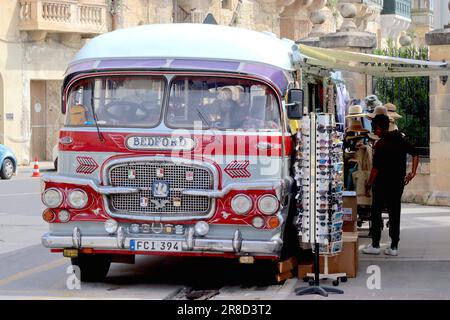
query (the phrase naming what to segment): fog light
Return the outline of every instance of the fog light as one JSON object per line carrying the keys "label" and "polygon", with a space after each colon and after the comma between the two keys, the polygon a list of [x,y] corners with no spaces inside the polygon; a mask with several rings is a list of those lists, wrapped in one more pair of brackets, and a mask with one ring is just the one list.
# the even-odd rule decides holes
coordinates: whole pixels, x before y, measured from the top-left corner
{"label": "fog light", "polygon": [[135,233],[139,233],[139,229],[140,230],[139,224],[132,224],[130,227],[130,232]]}
{"label": "fog light", "polygon": [[55,208],[60,206],[63,200],[63,197],[62,192],[55,188],[50,188],[45,190],[42,196],[42,201],[47,207],[51,208]]}
{"label": "fog light", "polygon": [[60,222],[65,222],[69,221],[70,217],[70,213],[66,210],[61,210],[58,214],[58,218]]}
{"label": "fog light", "polygon": [[270,215],[275,214],[278,210],[279,206],[279,202],[277,198],[275,196],[271,195],[265,195],[261,197],[260,197],[258,201],[258,208],[261,212],[262,213],[266,215]]}
{"label": "fog light", "polygon": [[55,213],[52,210],[48,209],[44,211],[42,215],[44,221],[49,222],[49,223],[54,221],[56,217]]}
{"label": "fog light", "polygon": [[71,207],[78,209],[80,209],[86,206],[88,199],[86,192],[80,189],[76,189],[69,192],[68,197],[68,201]]}
{"label": "fog light", "polygon": [[117,231],[118,225],[117,221],[113,220],[114,219],[110,219],[106,221],[105,222],[105,228],[106,232],[110,233],[111,234],[115,233]]}
{"label": "fog light", "polygon": [[207,223],[203,221],[200,221],[196,223],[194,229],[195,229],[195,233],[200,236],[205,236],[209,231],[209,227],[208,223]]}
{"label": "fog light", "polygon": [[251,210],[252,205],[252,201],[250,197],[246,195],[242,194],[237,194],[239,195],[234,196],[231,202],[231,205],[232,209],[235,213],[243,215],[247,213]]}
{"label": "fog light", "polygon": [[253,228],[254,227],[259,229],[263,227],[265,223],[264,219],[260,217],[255,217],[252,221]]}

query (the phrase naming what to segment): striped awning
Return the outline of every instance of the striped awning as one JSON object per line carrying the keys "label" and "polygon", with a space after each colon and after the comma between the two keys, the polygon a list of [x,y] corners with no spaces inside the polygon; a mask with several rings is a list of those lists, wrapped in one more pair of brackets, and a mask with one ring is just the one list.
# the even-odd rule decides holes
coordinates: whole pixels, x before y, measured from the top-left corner
{"label": "striped awning", "polygon": [[427,61],[384,56],[331,49],[313,47],[301,44],[298,47],[301,54],[300,66],[310,66],[333,71],[338,71],[338,70],[354,72],[381,77],[400,77],[423,76],[446,76],[450,75],[450,69],[447,61]]}

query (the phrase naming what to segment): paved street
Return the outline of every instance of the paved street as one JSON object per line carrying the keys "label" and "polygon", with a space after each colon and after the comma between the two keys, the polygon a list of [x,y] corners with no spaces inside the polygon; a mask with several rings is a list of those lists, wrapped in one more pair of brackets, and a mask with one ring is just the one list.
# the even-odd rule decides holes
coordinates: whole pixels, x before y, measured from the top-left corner
{"label": "paved street", "polygon": [[[185,299],[190,295],[204,298],[233,300],[246,299],[323,299],[317,296],[298,297],[294,294],[293,289],[305,285],[301,280],[291,279],[280,285],[272,285],[266,280],[271,276],[267,265],[240,265],[232,261],[200,258],[138,257],[135,265],[113,264],[104,283],[82,284],[81,290],[69,290],[66,286],[68,261],[59,254],[52,254],[40,245],[40,237],[48,228],[40,217],[42,206],[39,197],[40,183],[38,178],[30,178],[31,172],[24,170],[10,181],[0,181],[0,299],[87,299],[91,298],[102,299]],[[381,255],[377,257],[360,255],[359,273],[357,278],[340,285],[345,294],[328,298],[337,299],[450,299],[450,207],[428,207],[405,204],[403,210],[400,255],[394,258]],[[381,289],[368,290],[366,283],[368,278],[367,267],[372,265],[379,266],[381,271]],[[361,230],[359,244],[360,249],[369,242],[366,230]],[[385,229],[382,246],[389,243]]]}

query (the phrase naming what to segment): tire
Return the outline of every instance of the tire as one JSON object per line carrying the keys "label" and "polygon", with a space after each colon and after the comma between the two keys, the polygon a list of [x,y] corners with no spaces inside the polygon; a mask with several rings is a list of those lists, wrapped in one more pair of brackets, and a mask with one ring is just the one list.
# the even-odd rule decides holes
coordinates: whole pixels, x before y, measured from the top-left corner
{"label": "tire", "polygon": [[9,159],[5,159],[3,162],[0,172],[0,177],[3,179],[9,180],[14,174],[14,163]]}
{"label": "tire", "polygon": [[56,158],[54,162],[54,167],[55,171],[58,171],[58,158]]}
{"label": "tire", "polygon": [[348,281],[348,278],[346,277],[341,277],[340,281],[343,282],[343,283]]}
{"label": "tire", "polygon": [[111,262],[111,256],[101,254],[97,255],[93,255],[79,254],[78,258],[72,258],[71,261],[73,266],[77,266],[80,268],[81,278],[81,282],[99,282],[104,280],[109,270]]}
{"label": "tire", "polygon": [[332,282],[333,286],[338,286],[339,284],[339,280],[335,280]]}

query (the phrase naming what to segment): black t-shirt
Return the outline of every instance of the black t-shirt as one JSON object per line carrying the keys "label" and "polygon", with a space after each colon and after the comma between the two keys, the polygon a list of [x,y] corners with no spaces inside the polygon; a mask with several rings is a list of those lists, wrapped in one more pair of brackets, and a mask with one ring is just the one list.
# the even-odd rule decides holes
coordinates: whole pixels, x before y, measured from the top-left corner
{"label": "black t-shirt", "polygon": [[404,139],[402,135],[398,130],[393,130],[395,131],[386,132],[375,145],[373,159],[373,167],[378,170],[378,174],[374,182],[375,185],[389,187],[394,186],[403,185],[406,174],[406,167],[407,153],[413,156],[417,155],[416,149]]}

